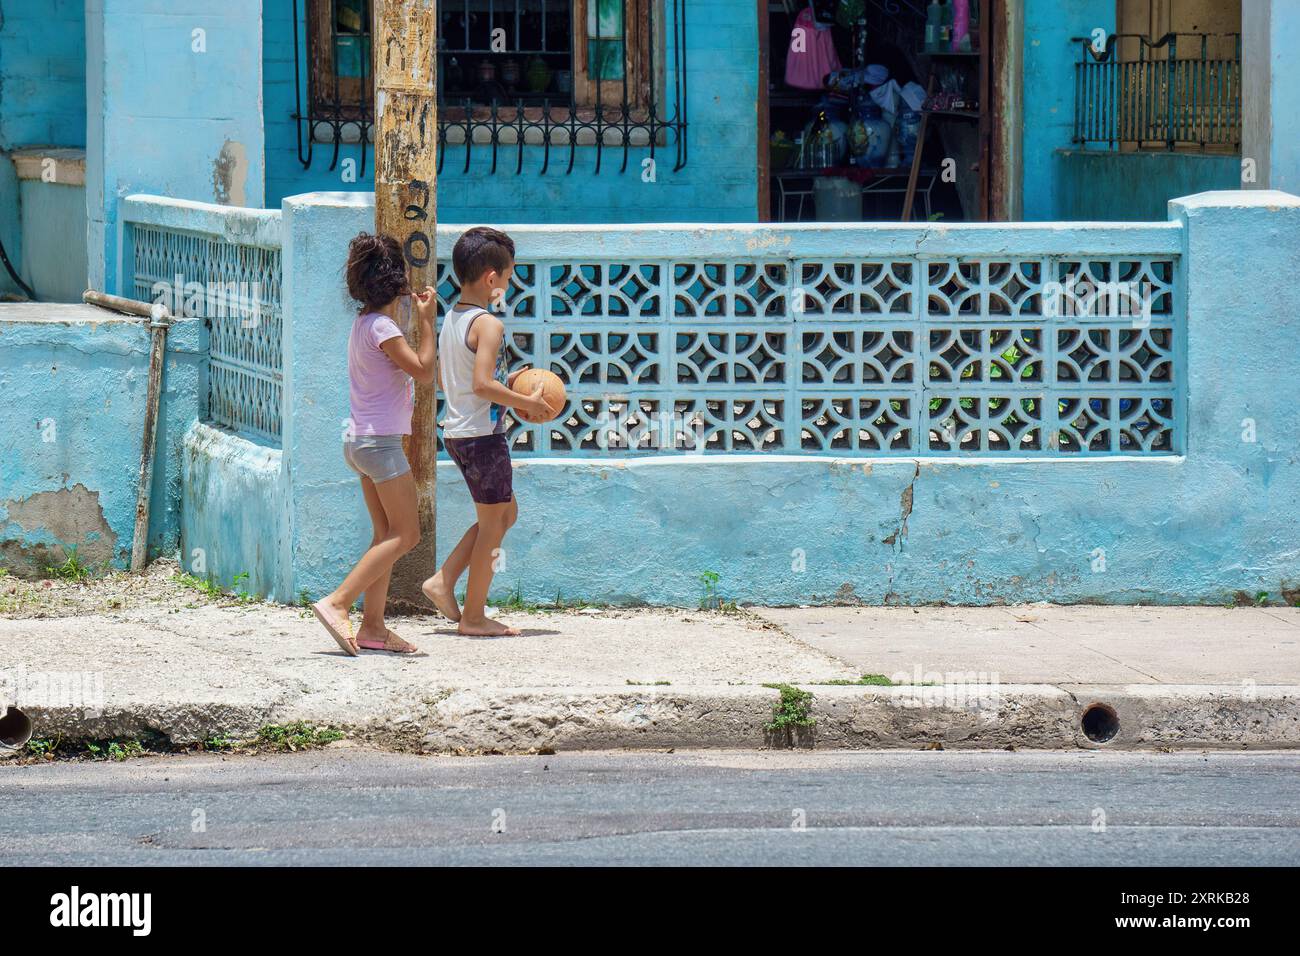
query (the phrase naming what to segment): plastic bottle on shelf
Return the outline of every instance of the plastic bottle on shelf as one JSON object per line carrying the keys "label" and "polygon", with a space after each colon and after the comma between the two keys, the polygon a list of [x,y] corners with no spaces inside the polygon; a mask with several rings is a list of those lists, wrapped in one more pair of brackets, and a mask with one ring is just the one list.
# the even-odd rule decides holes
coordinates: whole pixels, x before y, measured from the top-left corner
{"label": "plastic bottle on shelf", "polygon": [[835,145],[835,134],[827,117],[826,109],[822,108],[806,132],[805,138],[809,159],[808,165],[812,168],[823,168],[835,165],[837,159]]}
{"label": "plastic bottle on shelf", "polygon": [[951,43],[954,19],[954,12],[952,0],[948,0],[942,7],[942,16],[939,34],[939,50],[945,50],[949,49]]}
{"label": "plastic bottle on shelf", "polygon": [[920,112],[908,110],[900,114],[897,122],[898,128],[897,136],[900,148],[902,165],[911,165],[918,138],[920,119]]}
{"label": "plastic bottle on shelf", "polygon": [[950,47],[953,52],[970,51],[970,5],[969,0],[950,0],[953,10],[953,21],[951,33]]}
{"label": "plastic bottle on shelf", "polygon": [[937,52],[940,48],[939,39],[942,17],[942,7],[939,0],[932,0],[927,9],[926,17],[924,49],[928,53]]}

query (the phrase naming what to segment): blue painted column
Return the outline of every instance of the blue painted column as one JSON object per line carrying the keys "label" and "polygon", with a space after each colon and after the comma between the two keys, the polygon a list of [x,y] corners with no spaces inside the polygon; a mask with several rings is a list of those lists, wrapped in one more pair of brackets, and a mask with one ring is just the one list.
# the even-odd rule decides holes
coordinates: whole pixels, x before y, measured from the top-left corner
{"label": "blue painted column", "polygon": [[[1276,191],[1210,191],[1170,202],[1170,218],[1185,222],[1187,250],[1185,264],[1188,335],[1188,457],[1233,460],[1244,473],[1274,455],[1280,460],[1295,458],[1294,413],[1299,396],[1294,366],[1296,350],[1300,348],[1300,289],[1290,277],[1300,271],[1300,197]],[[1243,441],[1241,432],[1251,430],[1245,419],[1254,419],[1256,441]],[[1294,501],[1284,509],[1295,519]]]}
{"label": "blue painted column", "polygon": [[1268,188],[1300,192],[1300,60],[1295,56],[1300,44],[1300,5],[1291,0],[1251,0],[1242,4],[1243,64],[1243,129],[1242,158],[1255,163],[1254,182],[1242,182],[1245,188]]}
{"label": "blue painted column", "polygon": [[[1231,579],[1233,573],[1266,568],[1284,581],[1294,576],[1294,558],[1300,537],[1300,516],[1294,506],[1300,494],[1300,474],[1295,455],[1295,410],[1300,399],[1300,382],[1293,363],[1300,346],[1300,290],[1290,278],[1300,270],[1300,198],[1274,190],[1206,192],[1170,202],[1170,217],[1184,222],[1187,319],[1187,463],[1196,471],[1195,522],[1185,519],[1166,526],[1167,533],[1184,539],[1199,563],[1208,562],[1220,579]],[[1213,542],[1229,528],[1237,547],[1217,548]],[[1193,583],[1187,593],[1210,591]]]}
{"label": "blue painted column", "polygon": [[264,201],[264,143],[262,121],[262,0],[126,0],[86,0],[87,71],[87,184],[89,277],[91,286],[120,293],[117,259],[120,239],[116,202],[127,193],[143,192],[230,205],[260,207]]}
{"label": "blue painted column", "polygon": [[284,401],[282,443],[289,554],[282,571],[284,593],[297,594],[306,589],[315,598],[330,592],[369,542],[369,526],[357,478],[343,463],[342,448],[345,420],[349,416],[347,346],[356,309],[346,294],[343,273],[349,242],[358,232],[374,230],[374,198],[372,193],[313,193],[284,199],[282,205]]}

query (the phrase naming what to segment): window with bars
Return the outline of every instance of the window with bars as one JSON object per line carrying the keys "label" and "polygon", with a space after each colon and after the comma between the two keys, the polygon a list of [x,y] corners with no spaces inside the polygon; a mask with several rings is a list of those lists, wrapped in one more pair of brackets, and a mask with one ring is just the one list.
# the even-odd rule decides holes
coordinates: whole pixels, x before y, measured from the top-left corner
{"label": "window with bars", "polygon": [[[477,157],[487,153],[493,172],[513,158],[516,173],[523,173],[526,153],[540,152],[540,172],[558,168],[571,173],[580,149],[595,149],[595,172],[609,163],[604,154],[613,150],[618,168],[626,171],[633,149],[652,156],[667,151],[676,171],[686,164],[685,0],[441,0],[438,10],[439,171],[451,149],[461,148],[466,172]],[[330,169],[338,163],[341,146],[354,143],[360,151],[362,175],[373,134],[373,77],[371,39],[371,0],[305,0],[305,37],[295,36],[295,56],[304,51],[306,66],[298,93],[299,159],[309,168],[317,145],[331,147]],[[294,0],[295,31],[299,30],[299,0]]]}

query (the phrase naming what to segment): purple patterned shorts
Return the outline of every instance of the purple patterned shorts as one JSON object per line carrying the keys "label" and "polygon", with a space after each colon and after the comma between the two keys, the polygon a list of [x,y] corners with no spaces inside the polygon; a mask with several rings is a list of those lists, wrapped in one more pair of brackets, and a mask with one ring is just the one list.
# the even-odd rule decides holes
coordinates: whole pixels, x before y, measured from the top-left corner
{"label": "purple patterned shorts", "polygon": [[479,504],[500,504],[509,502],[513,498],[512,477],[512,467],[507,439],[502,432],[489,435],[467,438],[444,438],[444,445],[465,479],[473,500]]}

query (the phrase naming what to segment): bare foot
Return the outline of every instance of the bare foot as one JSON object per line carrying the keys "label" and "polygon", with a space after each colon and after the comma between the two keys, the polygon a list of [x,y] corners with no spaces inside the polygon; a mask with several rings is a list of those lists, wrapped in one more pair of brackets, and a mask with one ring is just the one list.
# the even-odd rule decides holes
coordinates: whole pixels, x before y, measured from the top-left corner
{"label": "bare foot", "polygon": [[414,645],[401,639],[395,632],[385,627],[369,627],[363,623],[357,634],[357,643],[360,649],[384,651],[401,654],[410,654],[418,652],[418,648]]}
{"label": "bare foot", "polygon": [[339,606],[326,598],[313,604],[312,608],[316,617],[346,653],[352,656],[357,656],[358,650],[349,616],[349,609]]}
{"label": "bare foot", "polygon": [[433,576],[425,581],[422,586],[422,592],[435,606],[443,616],[454,622],[461,621],[461,612],[451,589],[444,581],[441,570]]}
{"label": "bare foot", "polygon": [[485,617],[477,621],[461,620],[458,627],[458,633],[470,636],[516,636],[521,633],[519,629],[505,625],[498,621]]}

